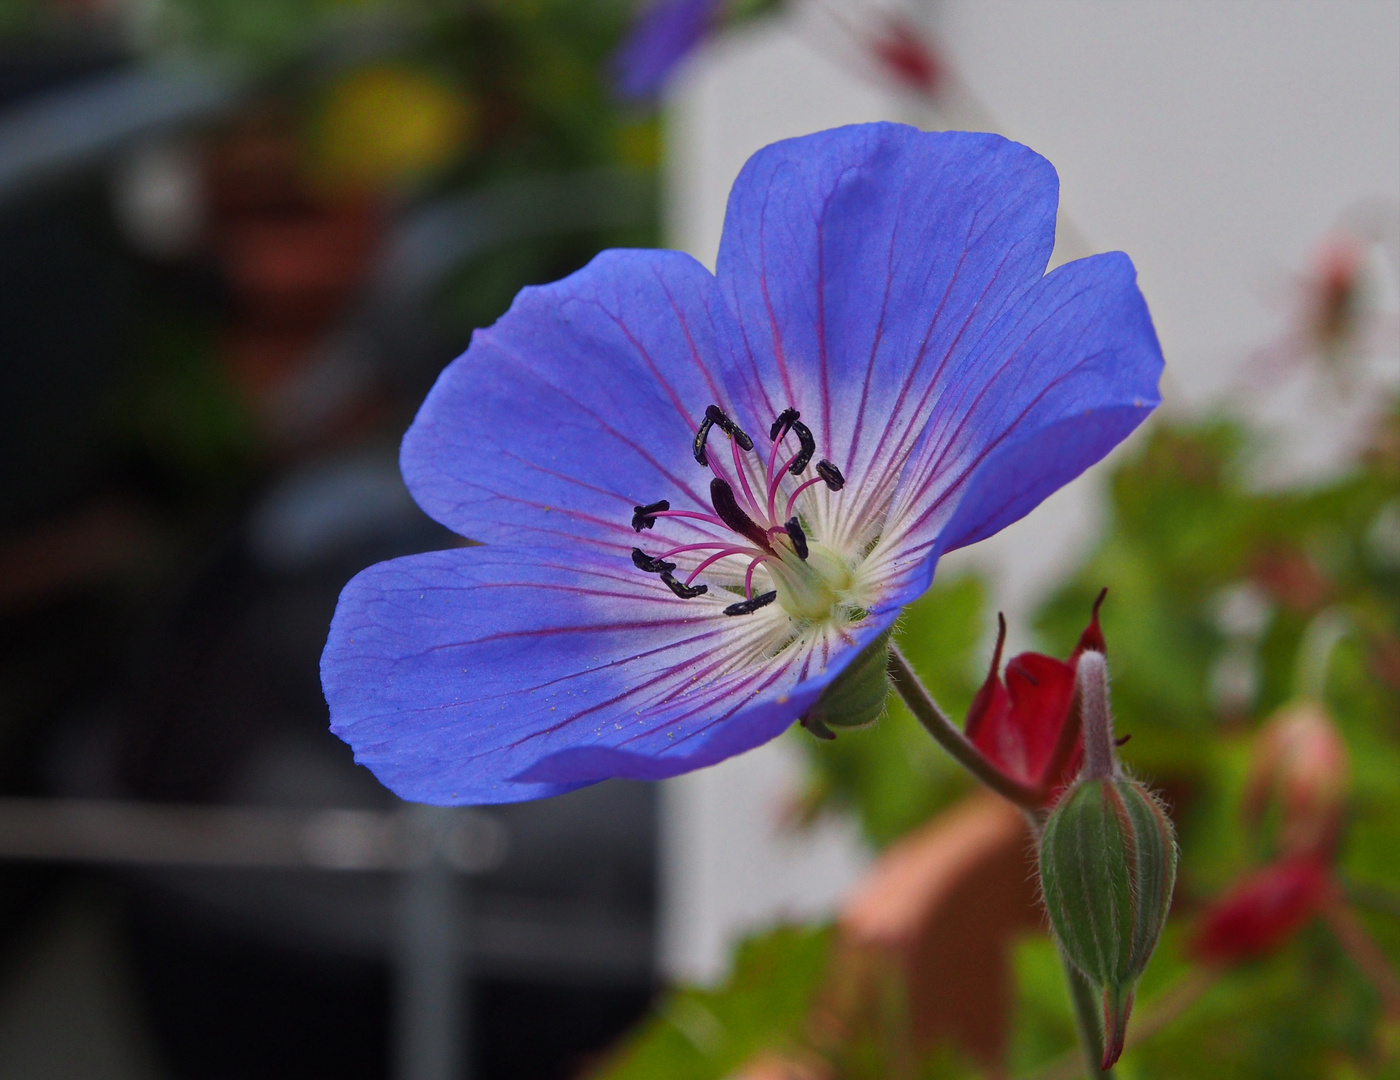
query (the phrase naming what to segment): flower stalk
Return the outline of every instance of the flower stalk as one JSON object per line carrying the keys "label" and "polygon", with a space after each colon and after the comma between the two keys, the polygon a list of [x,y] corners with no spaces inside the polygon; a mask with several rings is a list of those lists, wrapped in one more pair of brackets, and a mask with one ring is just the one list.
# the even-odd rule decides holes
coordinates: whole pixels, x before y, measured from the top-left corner
{"label": "flower stalk", "polygon": [[1027,785],[1006,774],[990,761],[947,716],[928,692],[897,645],[890,644],[888,673],[890,681],[912,714],[946,752],[981,782],[1020,807],[1032,810],[1039,806],[1043,793],[1038,786]]}
{"label": "flower stalk", "polygon": [[1083,1066],[1091,1080],[1113,1077],[1112,1068],[1101,1068],[1101,1062],[1104,1056],[1104,1041],[1099,1019],[1100,1007],[1099,997],[1094,987],[1062,950],[1059,955],[1070,991],[1070,995],[1075,1014],[1077,1031],[1083,1056]]}

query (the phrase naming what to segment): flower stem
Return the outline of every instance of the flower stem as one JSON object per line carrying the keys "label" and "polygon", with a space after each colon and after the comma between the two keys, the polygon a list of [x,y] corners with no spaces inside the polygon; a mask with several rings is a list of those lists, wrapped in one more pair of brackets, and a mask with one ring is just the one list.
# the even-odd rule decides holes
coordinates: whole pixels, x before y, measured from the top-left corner
{"label": "flower stem", "polygon": [[1015,780],[996,768],[953,722],[943,712],[928,692],[898,647],[891,642],[889,649],[888,673],[892,683],[909,710],[939,744],[960,764],[984,784],[1017,805],[1033,811],[1040,805],[1042,794],[1040,790]]}
{"label": "flower stem", "polygon": [[[1212,967],[1198,967],[1192,969],[1171,988],[1161,995],[1135,1021],[1126,1045],[1127,1050],[1136,1047],[1181,1016],[1215,985],[1224,969]],[[1053,1064],[1030,1075],[1024,1080],[1079,1080],[1084,1074],[1084,1061],[1082,1051],[1073,1051],[1056,1060]]]}
{"label": "flower stem", "polygon": [[1093,987],[1062,952],[1061,961],[1069,987],[1076,1017],[1076,1025],[1080,1040],[1086,1074],[1093,1080],[1107,1080],[1112,1077],[1112,1069],[1104,1070],[1099,1067],[1103,1056],[1103,1042],[1099,1017],[1101,1006]]}

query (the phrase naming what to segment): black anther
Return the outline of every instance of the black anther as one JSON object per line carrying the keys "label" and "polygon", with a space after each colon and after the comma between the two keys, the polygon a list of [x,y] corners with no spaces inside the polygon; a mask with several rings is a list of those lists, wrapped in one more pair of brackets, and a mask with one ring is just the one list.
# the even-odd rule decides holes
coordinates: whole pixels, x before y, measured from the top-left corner
{"label": "black anther", "polygon": [[708,593],[708,587],[703,584],[696,586],[687,586],[673,577],[669,570],[661,570],[659,577],[679,599],[689,599]]}
{"label": "black anther", "polygon": [[770,591],[730,605],[724,609],[724,615],[734,616],[751,614],[773,602],[777,595],[776,591]]}
{"label": "black anther", "polygon": [[717,477],[712,479],[710,487],[712,504],[718,516],[729,528],[750,540],[764,551],[769,553],[773,551],[765,533],[745,512],[739,505],[729,484],[725,481]]}
{"label": "black anther", "polygon": [[789,467],[789,472],[793,475],[799,475],[804,471],[816,451],[816,444],[813,434],[807,426],[799,421],[794,420],[791,425],[791,429],[798,437],[800,444],[799,453]]}
{"label": "black anther", "polygon": [[779,415],[770,428],[770,440],[775,441],[784,436],[795,421],[799,419],[800,413],[796,408],[788,407]]}
{"label": "black anther", "polygon": [[708,466],[708,459],[706,449],[706,440],[714,421],[707,415],[700,425],[693,442],[693,454],[697,463],[703,466]]}
{"label": "black anther", "polygon": [[845,480],[837,465],[827,460],[820,460],[816,467],[816,472],[830,490],[837,491],[841,490],[845,484]]}
{"label": "black anther", "polygon": [[659,558],[653,558],[648,556],[638,548],[633,548],[631,554],[632,560],[637,568],[646,572],[653,573],[669,572],[676,568],[676,564],[664,561]]}
{"label": "black anther", "polygon": [[808,546],[807,539],[798,519],[795,515],[785,523],[784,528],[792,543],[796,553],[802,561],[808,558]]}
{"label": "black anther", "polygon": [[753,443],[750,437],[721,410],[717,405],[711,404],[706,408],[706,420],[719,427],[727,434],[737,442],[741,449],[748,451],[753,450]]}
{"label": "black anther", "polygon": [[1114,740],[1115,746],[1120,747],[1128,743],[1131,738],[1131,733],[1122,736]]}
{"label": "black anther", "polygon": [[812,734],[817,737],[824,740],[836,740],[836,733],[832,731],[818,718],[805,715],[799,719],[800,724]]}
{"label": "black anther", "polygon": [[634,507],[634,514],[632,520],[632,526],[636,532],[652,528],[656,522],[656,515],[660,512],[670,510],[670,502],[664,499],[653,503]]}

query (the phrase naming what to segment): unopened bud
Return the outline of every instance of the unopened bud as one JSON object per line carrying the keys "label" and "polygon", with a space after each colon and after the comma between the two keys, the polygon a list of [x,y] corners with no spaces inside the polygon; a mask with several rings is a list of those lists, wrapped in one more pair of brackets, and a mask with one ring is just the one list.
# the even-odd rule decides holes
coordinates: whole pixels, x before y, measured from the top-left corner
{"label": "unopened bud", "polygon": [[1102,994],[1104,1050],[1102,1068],[1108,1069],[1121,1054],[1135,986],[1158,942],[1168,911],[1175,879],[1177,855],[1173,826],[1156,797],[1138,782],[1121,776],[1084,778],[1061,799],[1046,822],[1041,841],[1039,867],[1044,900],[1057,940],[1065,955]]}
{"label": "unopened bud", "polygon": [[818,700],[801,718],[801,724],[818,737],[830,739],[836,737],[830,728],[858,728],[874,722],[883,713],[890,685],[887,673],[890,631],[886,631],[862,651],[824,690]]}

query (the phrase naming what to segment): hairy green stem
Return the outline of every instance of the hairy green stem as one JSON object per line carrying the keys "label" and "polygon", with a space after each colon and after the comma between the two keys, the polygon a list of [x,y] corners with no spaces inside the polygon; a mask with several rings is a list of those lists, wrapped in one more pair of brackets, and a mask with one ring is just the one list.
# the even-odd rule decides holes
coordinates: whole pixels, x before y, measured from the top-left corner
{"label": "hairy green stem", "polygon": [[1043,794],[1039,789],[1022,783],[1000,772],[943,712],[927,691],[898,647],[892,643],[889,649],[888,674],[893,685],[908,708],[935,740],[957,761],[981,782],[1017,805],[1032,811],[1039,807]]}
{"label": "hairy green stem", "polygon": [[1112,1077],[1112,1070],[1104,1070],[1099,1067],[1103,1057],[1103,1039],[1100,1019],[1101,1003],[1098,995],[1092,986],[1065,955],[1060,953],[1061,961],[1069,985],[1086,1072],[1092,1080],[1105,1080]]}

